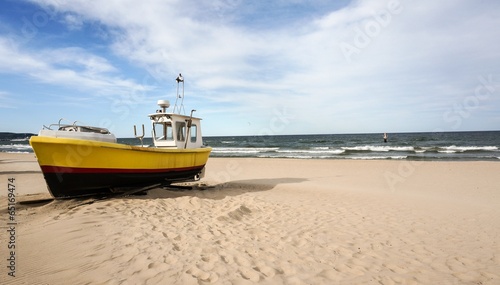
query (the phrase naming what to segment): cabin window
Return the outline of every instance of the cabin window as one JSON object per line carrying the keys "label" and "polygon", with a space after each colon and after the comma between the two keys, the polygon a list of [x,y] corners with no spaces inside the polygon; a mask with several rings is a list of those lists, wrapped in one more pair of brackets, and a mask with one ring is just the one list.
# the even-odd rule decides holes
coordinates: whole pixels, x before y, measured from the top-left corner
{"label": "cabin window", "polygon": [[197,126],[194,124],[192,124],[190,130],[190,132],[191,142],[194,143],[197,141]]}
{"label": "cabin window", "polygon": [[155,140],[164,140],[171,141],[174,139],[172,125],[169,123],[154,123]]}
{"label": "cabin window", "polygon": [[177,138],[178,141],[183,141],[185,140],[186,126],[185,122],[176,122]]}

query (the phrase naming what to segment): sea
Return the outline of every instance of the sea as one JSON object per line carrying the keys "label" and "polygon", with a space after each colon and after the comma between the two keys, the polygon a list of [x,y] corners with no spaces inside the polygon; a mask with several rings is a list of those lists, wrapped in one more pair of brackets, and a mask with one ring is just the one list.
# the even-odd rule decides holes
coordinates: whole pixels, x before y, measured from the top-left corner
{"label": "sea", "polygon": [[[383,134],[379,133],[363,134],[337,134],[303,135],[251,136],[234,136],[204,137],[204,144],[213,148],[211,157],[234,157],[320,159],[384,160],[418,160],[441,161],[500,161],[500,131],[479,131],[475,132],[433,132],[411,133],[389,133],[387,143],[383,139]],[[29,136],[21,137],[0,139],[0,152],[21,153],[32,153],[33,151],[29,144]],[[117,142],[133,145],[140,145],[140,141],[135,138],[120,138]],[[151,144],[151,140],[145,138],[143,143],[147,145]]]}

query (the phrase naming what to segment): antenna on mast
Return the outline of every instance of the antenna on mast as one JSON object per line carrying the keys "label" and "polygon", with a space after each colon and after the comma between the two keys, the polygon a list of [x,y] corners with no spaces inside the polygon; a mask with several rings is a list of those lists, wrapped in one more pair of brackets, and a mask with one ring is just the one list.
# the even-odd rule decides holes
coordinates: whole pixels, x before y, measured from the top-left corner
{"label": "antenna on mast", "polygon": [[[173,113],[175,113],[176,109],[177,107],[178,109],[178,113],[180,114],[181,110],[185,113],[185,110],[183,105],[184,95],[184,79],[181,73],[178,74],[180,75],[176,78],[177,84],[177,88],[176,101],[174,106]],[[181,98],[180,106],[178,108],[177,104],[179,98]],[[182,82],[182,87],[181,85]]]}

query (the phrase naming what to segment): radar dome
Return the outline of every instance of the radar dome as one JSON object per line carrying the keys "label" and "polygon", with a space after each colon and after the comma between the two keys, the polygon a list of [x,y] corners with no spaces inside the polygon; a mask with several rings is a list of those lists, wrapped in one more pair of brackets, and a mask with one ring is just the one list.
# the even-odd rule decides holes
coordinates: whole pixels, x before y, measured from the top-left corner
{"label": "radar dome", "polygon": [[158,100],[157,103],[160,107],[165,108],[169,108],[170,106],[170,102],[167,100]]}

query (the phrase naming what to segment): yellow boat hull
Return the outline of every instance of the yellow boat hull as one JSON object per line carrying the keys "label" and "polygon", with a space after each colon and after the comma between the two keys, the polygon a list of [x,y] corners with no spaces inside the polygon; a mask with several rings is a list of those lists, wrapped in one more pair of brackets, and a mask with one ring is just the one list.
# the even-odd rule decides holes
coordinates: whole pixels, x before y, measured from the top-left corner
{"label": "yellow boat hull", "polygon": [[192,181],[202,172],[210,154],[212,148],[180,149],[171,149],[139,147],[115,143],[52,137],[32,136],[30,141],[41,168],[49,190],[55,198],[64,198],[105,193],[125,187],[140,187],[159,183],[166,184],[183,181]]}

